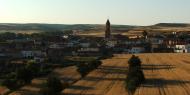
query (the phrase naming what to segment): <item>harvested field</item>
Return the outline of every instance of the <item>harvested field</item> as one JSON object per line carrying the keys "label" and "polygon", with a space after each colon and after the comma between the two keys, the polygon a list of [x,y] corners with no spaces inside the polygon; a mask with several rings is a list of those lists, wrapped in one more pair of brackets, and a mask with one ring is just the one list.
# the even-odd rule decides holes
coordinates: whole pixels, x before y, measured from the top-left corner
{"label": "harvested field", "polygon": [[[139,56],[142,61],[142,66],[146,79],[146,81],[136,90],[135,95],[190,95],[190,63],[189,58],[190,60],[190,54],[170,54],[165,53],[161,54],[140,54],[136,55]],[[127,91],[125,89],[125,81],[128,65],[127,63],[128,59],[133,55],[125,54],[119,54],[112,57],[114,58],[103,60],[103,64],[97,69],[88,74],[85,78],[82,79],[63,91],[62,93],[65,95],[128,95]]]}
{"label": "harvested field", "polygon": [[[67,83],[71,84],[75,82],[80,79],[80,74],[75,70],[78,69],[74,66],[70,66],[72,67],[60,68],[58,68],[53,71],[50,75],[54,75],[59,77],[60,78],[62,82],[69,82]],[[45,81],[46,83],[47,77],[42,77],[44,78],[39,78],[33,79],[31,84],[25,86],[20,89],[19,90],[12,93],[9,95],[41,95],[39,94],[40,88],[41,90]]]}

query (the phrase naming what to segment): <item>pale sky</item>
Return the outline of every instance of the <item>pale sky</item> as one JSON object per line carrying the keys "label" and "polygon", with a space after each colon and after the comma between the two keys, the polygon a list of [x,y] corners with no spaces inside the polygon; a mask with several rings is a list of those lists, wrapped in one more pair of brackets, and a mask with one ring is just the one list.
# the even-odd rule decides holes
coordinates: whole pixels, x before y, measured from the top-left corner
{"label": "pale sky", "polygon": [[107,18],[109,18],[112,24],[138,25],[150,25],[163,22],[170,23],[190,23],[190,0],[0,0],[0,23],[47,23],[70,24],[104,24]]}

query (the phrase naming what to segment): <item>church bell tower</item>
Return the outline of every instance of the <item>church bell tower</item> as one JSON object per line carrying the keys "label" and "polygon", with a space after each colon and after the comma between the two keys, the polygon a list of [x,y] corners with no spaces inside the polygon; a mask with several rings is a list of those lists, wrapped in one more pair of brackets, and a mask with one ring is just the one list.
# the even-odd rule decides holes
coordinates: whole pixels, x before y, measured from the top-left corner
{"label": "church bell tower", "polygon": [[112,38],[111,37],[111,27],[109,19],[108,19],[106,23],[105,38],[108,39]]}

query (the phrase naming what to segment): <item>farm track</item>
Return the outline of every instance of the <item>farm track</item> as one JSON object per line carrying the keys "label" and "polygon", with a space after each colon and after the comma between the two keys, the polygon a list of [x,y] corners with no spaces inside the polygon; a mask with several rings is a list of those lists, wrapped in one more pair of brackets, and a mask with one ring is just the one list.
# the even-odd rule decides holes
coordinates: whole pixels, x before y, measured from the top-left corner
{"label": "farm track", "polygon": [[[190,63],[189,58],[190,60],[190,54],[175,54],[171,53],[171,54],[164,53],[162,54],[138,54],[138,55],[142,62],[142,65],[143,71],[145,75],[146,81],[136,90],[135,95],[190,95]],[[128,67],[128,63],[127,65],[128,60],[132,55],[119,54],[112,57],[114,58],[104,60],[102,61],[103,63],[99,68],[95,70],[90,73],[84,78],[80,80],[68,88],[63,91],[63,95],[128,95],[127,91],[125,89],[125,80]]]}

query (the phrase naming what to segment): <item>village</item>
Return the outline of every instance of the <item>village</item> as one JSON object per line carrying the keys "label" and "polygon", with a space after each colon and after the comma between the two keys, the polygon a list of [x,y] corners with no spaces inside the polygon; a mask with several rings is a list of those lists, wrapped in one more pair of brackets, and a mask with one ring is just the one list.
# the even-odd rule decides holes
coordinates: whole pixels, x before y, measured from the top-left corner
{"label": "village", "polygon": [[49,37],[44,39],[39,37],[22,37],[20,40],[19,38],[8,40],[10,39],[3,41],[5,42],[0,42],[0,59],[4,60],[21,59],[32,59],[36,61],[38,63],[40,63],[46,60],[51,60],[53,61],[61,59],[60,57],[69,56],[100,56],[106,53],[106,49],[109,53],[115,54],[120,53],[128,54],[149,53],[190,53],[190,38],[184,36],[188,35],[190,34],[182,34],[174,32],[170,32],[172,33],[166,35],[162,34],[151,34],[151,35],[146,31],[142,32],[141,36],[132,37],[128,37],[120,34],[114,35],[111,34],[111,26],[109,20],[108,20],[106,24],[106,28],[105,37],[80,36],[78,35],[71,34],[67,35],[53,35]]}
{"label": "village", "polygon": [[[156,53],[190,53],[190,38],[186,35],[190,35],[188,33],[178,32],[171,32],[164,34],[159,33],[155,34],[145,30],[141,32],[140,36],[138,35],[134,36],[129,36],[118,34],[112,34],[112,29],[111,24],[108,19],[105,26],[105,33],[104,37],[90,36],[86,36],[76,35],[76,33],[63,34],[62,32],[56,32],[46,33],[42,34],[38,33],[28,35],[11,33],[4,33],[0,34],[0,58],[1,62],[0,71],[1,71],[0,76],[0,83],[4,83],[6,79],[14,79],[15,73],[20,68],[27,66],[31,63],[38,63],[34,66],[29,66],[31,70],[38,68],[35,72],[35,76],[30,79],[43,76],[46,76],[56,68],[59,67],[66,67],[76,65],[80,67],[80,63],[97,63],[99,65],[97,61],[111,57],[115,54],[127,54]],[[14,83],[10,82],[12,86]],[[27,75],[22,77],[26,78]]]}

